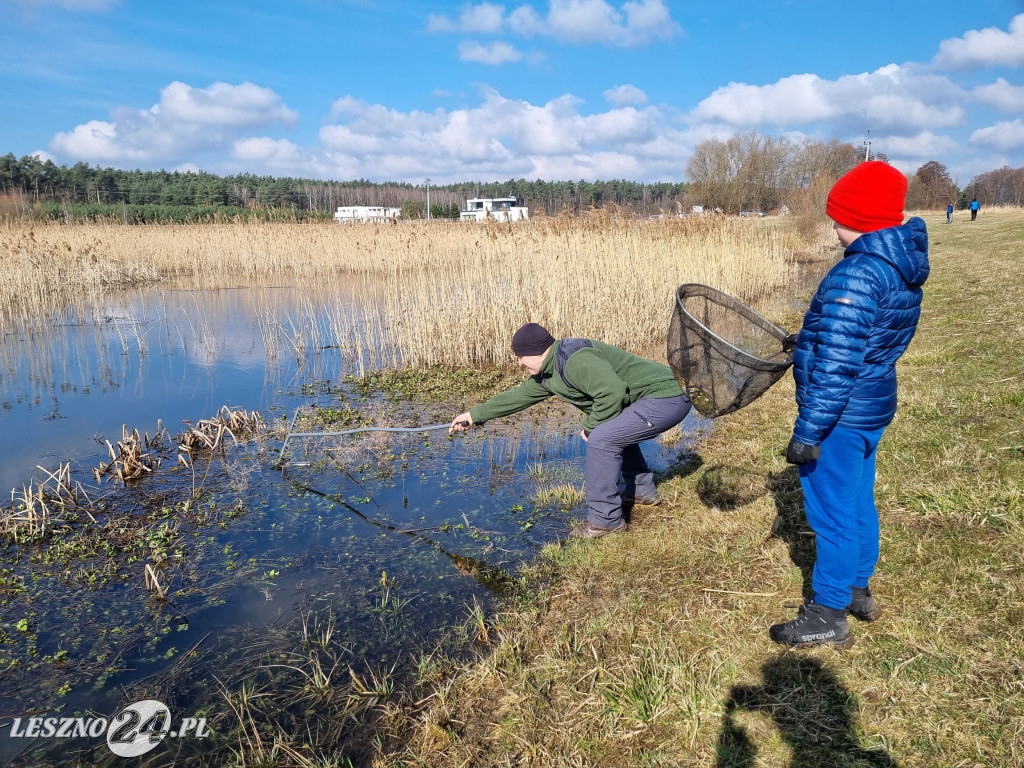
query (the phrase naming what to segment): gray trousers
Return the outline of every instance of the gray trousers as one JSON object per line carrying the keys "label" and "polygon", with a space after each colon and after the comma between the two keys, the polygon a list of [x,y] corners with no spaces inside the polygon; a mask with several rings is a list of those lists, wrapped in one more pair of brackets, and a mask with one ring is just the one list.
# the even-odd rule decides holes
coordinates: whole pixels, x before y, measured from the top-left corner
{"label": "gray trousers", "polygon": [[653,477],[639,446],[640,442],[651,439],[682,422],[689,412],[691,405],[689,398],[684,394],[668,398],[641,398],[623,410],[617,417],[601,424],[591,431],[588,437],[586,456],[585,486],[588,511],[587,517],[591,524],[601,527],[615,527],[623,518],[622,499],[618,486],[620,474],[624,482],[623,495],[635,497],[657,495]]}

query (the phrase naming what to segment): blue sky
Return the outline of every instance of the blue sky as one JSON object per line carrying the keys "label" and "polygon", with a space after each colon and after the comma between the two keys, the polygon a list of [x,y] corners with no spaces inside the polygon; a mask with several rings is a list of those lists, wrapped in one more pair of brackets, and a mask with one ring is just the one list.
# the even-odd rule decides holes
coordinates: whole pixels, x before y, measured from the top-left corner
{"label": "blue sky", "polygon": [[1005,165],[1024,167],[1024,3],[998,0],[916,3],[871,0],[855,3],[794,0],[719,3],[666,0],[541,0],[453,3],[424,0],[252,0],[248,2],[121,0],[0,0],[0,154],[40,154],[58,163],[301,176],[315,178],[450,182],[519,178],[684,181],[687,160],[698,142],[753,131],[800,140],[838,138],[861,146],[866,138],[905,172],[938,159],[963,186],[975,175]]}

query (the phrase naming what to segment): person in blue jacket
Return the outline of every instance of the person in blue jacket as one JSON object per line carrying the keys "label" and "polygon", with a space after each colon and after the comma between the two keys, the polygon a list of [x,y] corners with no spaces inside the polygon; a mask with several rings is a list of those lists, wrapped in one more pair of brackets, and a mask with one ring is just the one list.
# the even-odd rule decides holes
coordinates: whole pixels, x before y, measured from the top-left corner
{"label": "person in blue jacket", "polygon": [[952,223],[954,208],[953,203],[948,203],[946,211],[947,219],[947,223],[951,224]]}
{"label": "person in blue jacket", "polygon": [[976,218],[980,208],[980,204],[976,197],[972,199],[972,200],[969,206],[972,221],[976,220]]}
{"label": "person in blue jacket", "polygon": [[840,178],[829,193],[826,208],[845,254],[820,283],[806,314],[793,357],[798,413],[785,460],[798,466],[807,520],[815,533],[817,554],[812,579],[813,594],[793,621],[772,626],[769,633],[774,642],[797,647],[827,644],[848,648],[853,642],[846,615],[871,622],[880,612],[869,586],[879,555],[879,523],[874,497],[876,451],[884,430],[894,417],[897,404],[896,363],[913,338],[919,320],[923,286],[929,273],[927,228],[917,216],[901,225],[908,182],[903,174],[882,161],[867,161]]}

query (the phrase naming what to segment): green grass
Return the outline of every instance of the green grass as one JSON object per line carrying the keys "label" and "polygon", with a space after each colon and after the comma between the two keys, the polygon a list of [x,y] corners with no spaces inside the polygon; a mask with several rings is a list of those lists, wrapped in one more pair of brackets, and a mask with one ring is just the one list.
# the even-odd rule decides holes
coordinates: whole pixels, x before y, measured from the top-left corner
{"label": "green grass", "polygon": [[636,512],[630,534],[548,550],[534,568],[532,595],[493,620],[496,641],[471,662],[452,662],[420,693],[420,706],[395,707],[381,725],[376,765],[435,766],[776,766],[1024,766],[1024,429],[1024,300],[1024,212],[992,210],[973,222],[946,225],[941,215],[930,215],[932,269],[917,337],[900,364],[900,409],[880,448],[876,492],[882,523],[882,557],[873,587],[884,611],[880,621],[852,626],[857,642],[851,650],[782,651],[768,640],[767,626],[793,616],[813,565],[813,540],[803,519],[799,482],[781,457],[796,413],[789,377],[750,407],[722,419],[700,447],[700,459],[671,472],[660,488],[669,505]]}

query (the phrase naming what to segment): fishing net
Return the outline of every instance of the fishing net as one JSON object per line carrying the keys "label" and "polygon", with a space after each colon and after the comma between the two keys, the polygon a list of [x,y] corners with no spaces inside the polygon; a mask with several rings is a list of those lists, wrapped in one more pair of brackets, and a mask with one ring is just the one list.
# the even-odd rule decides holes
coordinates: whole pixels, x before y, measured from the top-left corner
{"label": "fishing net", "polygon": [[677,289],[676,302],[668,334],[668,361],[676,377],[685,388],[695,408],[707,417],[721,416],[748,405],[770,388],[792,364],[793,336],[733,297],[702,284],[684,284]]}

